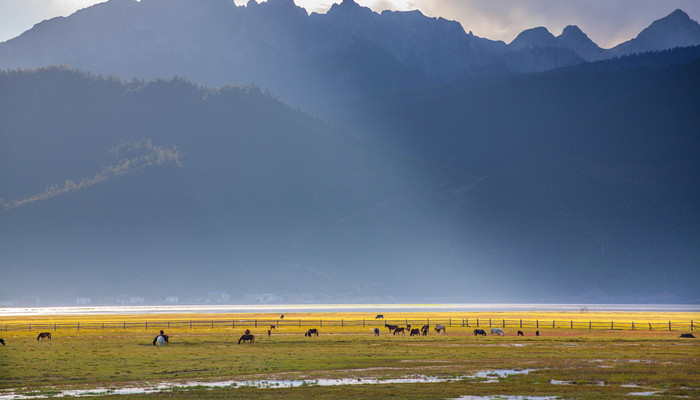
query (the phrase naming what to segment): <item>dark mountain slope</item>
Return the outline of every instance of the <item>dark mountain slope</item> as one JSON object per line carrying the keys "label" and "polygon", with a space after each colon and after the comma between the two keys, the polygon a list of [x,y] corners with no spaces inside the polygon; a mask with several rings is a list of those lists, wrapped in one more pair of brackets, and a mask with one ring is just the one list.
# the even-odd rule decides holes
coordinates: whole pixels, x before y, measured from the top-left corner
{"label": "dark mountain slope", "polygon": [[[510,265],[523,265],[521,280],[531,275],[551,276],[553,281],[607,281],[606,292],[655,293],[659,287],[687,296],[698,288],[698,274],[687,275],[700,255],[700,211],[696,202],[700,168],[696,154],[700,146],[698,62],[680,66],[629,68],[629,60],[622,59],[623,67],[607,64],[604,68],[465,81],[444,87],[346,104],[332,118],[343,119],[343,126],[372,140],[422,159],[462,169],[484,178],[471,194],[472,204],[466,211],[471,229],[482,233],[481,241],[501,246],[500,254],[511,254]],[[630,285],[626,277],[645,277]]]}
{"label": "dark mountain slope", "polygon": [[[0,260],[4,274],[2,296],[38,295],[45,299],[67,300],[78,295],[106,298],[124,294],[160,297],[170,294],[186,298],[217,289],[241,296],[256,292],[305,293],[325,299],[400,298],[418,287],[457,287],[461,275],[467,272],[449,240],[453,209],[462,192],[474,179],[457,172],[433,167],[385,154],[253,88],[200,89],[182,81],[125,84],[57,69],[7,74],[0,76],[1,117],[0,178],[4,208],[0,212]],[[429,270],[423,269],[428,259],[434,263]]]}

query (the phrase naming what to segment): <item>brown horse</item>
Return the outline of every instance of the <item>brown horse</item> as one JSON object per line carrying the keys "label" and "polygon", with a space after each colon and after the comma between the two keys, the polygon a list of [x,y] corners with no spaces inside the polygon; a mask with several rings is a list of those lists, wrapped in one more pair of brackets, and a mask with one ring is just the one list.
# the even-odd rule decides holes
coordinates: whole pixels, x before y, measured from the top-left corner
{"label": "brown horse", "polygon": [[420,336],[420,329],[416,328],[410,330],[410,336]]}
{"label": "brown horse", "polygon": [[38,334],[37,341],[47,339],[50,341],[51,341],[51,333],[49,332],[42,332]]}
{"label": "brown horse", "polygon": [[396,327],[398,328],[394,329],[393,334],[396,335],[398,333],[402,333],[402,335],[405,335],[405,328],[403,327]]}
{"label": "brown horse", "polygon": [[254,343],[254,335],[250,334],[245,334],[241,336],[238,342],[238,344],[241,344],[241,342],[247,342]]}
{"label": "brown horse", "polygon": [[4,340],[0,338],[0,344],[2,344],[2,346],[5,346],[5,341]]}
{"label": "brown horse", "polygon": [[319,333],[317,329],[315,328],[311,328],[313,329],[309,329],[305,334],[305,337],[311,337],[312,335],[319,336]]}
{"label": "brown horse", "polygon": [[390,332],[393,331],[398,328],[398,325],[389,325],[385,324],[385,327],[389,329]]}

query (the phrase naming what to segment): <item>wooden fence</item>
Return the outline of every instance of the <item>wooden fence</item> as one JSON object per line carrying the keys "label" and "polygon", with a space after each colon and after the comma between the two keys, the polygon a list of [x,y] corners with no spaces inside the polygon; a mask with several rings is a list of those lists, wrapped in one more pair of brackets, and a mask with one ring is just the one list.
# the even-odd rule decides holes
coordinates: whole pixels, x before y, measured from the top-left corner
{"label": "wooden fence", "polygon": [[624,321],[542,320],[475,318],[384,319],[339,319],[327,320],[306,318],[308,319],[255,319],[209,320],[140,321],[64,323],[16,324],[0,324],[0,331],[52,331],[72,329],[80,330],[131,329],[175,329],[238,328],[268,328],[273,325],[278,328],[294,327],[301,328],[332,326],[337,327],[383,327],[387,324],[418,327],[426,324],[432,327],[437,323],[449,327],[533,329],[610,330],[694,331],[695,327],[694,321],[640,322]]}

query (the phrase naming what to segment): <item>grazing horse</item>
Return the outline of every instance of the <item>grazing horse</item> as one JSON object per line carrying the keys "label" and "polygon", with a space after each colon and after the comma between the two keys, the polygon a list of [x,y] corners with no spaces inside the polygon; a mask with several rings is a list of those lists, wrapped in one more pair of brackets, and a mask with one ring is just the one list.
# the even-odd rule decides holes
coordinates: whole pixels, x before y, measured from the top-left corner
{"label": "grazing horse", "polygon": [[315,334],[317,336],[319,336],[319,331],[315,328],[311,328],[313,329],[309,329],[305,334],[305,337],[310,337]]}
{"label": "grazing horse", "polygon": [[238,342],[238,344],[241,344],[241,342],[250,342],[251,344],[254,343],[254,335],[250,334],[243,334],[240,338]]}
{"label": "grazing horse", "polygon": [[444,325],[436,324],[434,330],[439,334],[441,330],[443,334],[446,333],[446,327]]}
{"label": "grazing horse", "polygon": [[540,336],[539,330],[537,331],[536,332],[536,336]]}
{"label": "grazing horse", "polygon": [[524,336],[524,333],[522,331],[518,330],[517,332],[517,336]]}
{"label": "grazing horse", "polygon": [[493,334],[504,336],[504,331],[500,328],[492,328],[491,331],[491,335],[495,335]]}
{"label": "grazing horse", "polygon": [[405,335],[405,328],[403,327],[397,327],[397,328],[393,330],[393,335],[396,335],[398,333],[402,333],[402,335]]}
{"label": "grazing horse", "polygon": [[4,340],[0,338],[0,344],[2,344],[2,346],[5,346],[5,341]]}
{"label": "grazing horse", "polygon": [[160,347],[162,347],[165,343],[166,341],[164,335],[158,335],[153,341],[153,345],[155,346],[156,344]]}
{"label": "grazing horse", "polygon": [[390,332],[393,331],[398,328],[398,325],[389,325],[385,324],[385,327],[389,329]]}
{"label": "grazing horse", "polygon": [[[682,338],[695,338],[695,336],[691,333],[683,333],[679,336]],[[4,343],[3,344],[4,346]]]}
{"label": "grazing horse", "polygon": [[485,330],[481,329],[474,329],[474,336],[480,335],[482,336],[486,336],[486,334]]}
{"label": "grazing horse", "polygon": [[413,335],[420,336],[420,329],[416,328],[410,330],[410,336],[415,336]]}
{"label": "grazing horse", "polygon": [[382,314],[378,314],[375,318],[376,319],[384,319],[384,316]]}
{"label": "grazing horse", "polygon": [[44,340],[45,339],[51,340],[51,333],[49,332],[42,332],[38,334],[37,341],[41,340],[40,339]]}
{"label": "grazing horse", "polygon": [[380,329],[375,327],[373,330],[375,336],[379,336],[380,332]]}

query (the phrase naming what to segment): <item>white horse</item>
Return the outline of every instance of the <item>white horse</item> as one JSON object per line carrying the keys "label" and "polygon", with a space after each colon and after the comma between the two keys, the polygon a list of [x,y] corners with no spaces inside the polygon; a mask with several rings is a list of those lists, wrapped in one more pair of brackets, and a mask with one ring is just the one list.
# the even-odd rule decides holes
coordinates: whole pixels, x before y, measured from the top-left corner
{"label": "white horse", "polygon": [[165,339],[162,335],[160,335],[156,337],[154,341],[154,345],[156,345],[156,344],[160,347],[164,345]]}
{"label": "white horse", "polygon": [[443,334],[446,333],[446,327],[444,325],[436,324],[435,327],[435,332],[436,330],[439,334],[441,330]]}
{"label": "white horse", "polygon": [[491,331],[491,335],[495,335],[493,334],[504,336],[504,331],[500,328],[492,328]]}

